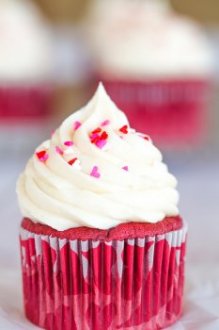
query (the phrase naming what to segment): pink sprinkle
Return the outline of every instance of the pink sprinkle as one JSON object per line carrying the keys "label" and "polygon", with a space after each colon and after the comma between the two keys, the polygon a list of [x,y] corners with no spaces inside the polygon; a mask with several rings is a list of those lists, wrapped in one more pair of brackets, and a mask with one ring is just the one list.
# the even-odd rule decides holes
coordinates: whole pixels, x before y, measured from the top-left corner
{"label": "pink sprinkle", "polygon": [[90,176],[92,176],[96,178],[100,178],[100,176],[101,176],[99,172],[99,168],[96,166],[94,166],[90,174]]}
{"label": "pink sprinkle", "polygon": [[49,156],[50,155],[46,154],[41,158],[40,157],[40,161],[45,162],[48,160]]}
{"label": "pink sprinkle", "polygon": [[75,131],[82,125],[81,122],[77,121],[75,121],[73,125],[73,128]]}
{"label": "pink sprinkle", "polygon": [[91,134],[97,134],[101,132],[103,130],[99,127],[98,127],[92,131]]}
{"label": "pink sprinkle", "polygon": [[90,137],[91,142],[94,143],[99,136],[97,133],[92,133]]}
{"label": "pink sprinkle", "polygon": [[56,146],[55,149],[58,154],[63,155],[64,153],[62,149],[58,146]]}
{"label": "pink sprinkle", "polygon": [[65,140],[64,145],[70,147],[68,146],[73,146],[74,143],[71,141],[66,141]]}
{"label": "pink sprinkle", "polygon": [[126,166],[122,167],[123,170],[128,171],[129,170],[128,166]]}
{"label": "pink sprinkle", "polygon": [[95,144],[98,148],[102,149],[107,143],[107,141],[105,140],[100,140],[95,143]]}
{"label": "pink sprinkle", "polygon": [[48,160],[49,156],[50,155],[46,154],[38,160],[42,161],[40,162],[46,162]]}
{"label": "pink sprinkle", "polygon": [[106,126],[110,124],[110,120],[106,120],[102,122],[101,124],[102,128],[104,126]]}

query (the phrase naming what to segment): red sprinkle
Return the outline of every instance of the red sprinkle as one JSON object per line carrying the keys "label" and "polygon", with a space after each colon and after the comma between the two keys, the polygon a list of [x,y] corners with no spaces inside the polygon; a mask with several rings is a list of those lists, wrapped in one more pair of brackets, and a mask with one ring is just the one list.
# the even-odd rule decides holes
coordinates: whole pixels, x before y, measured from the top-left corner
{"label": "red sprinkle", "polygon": [[41,151],[37,152],[36,151],[36,155],[40,161],[45,162],[48,158],[49,157],[48,153],[44,150]]}
{"label": "red sprinkle", "polygon": [[92,176],[96,178],[100,178],[101,174],[100,176],[99,168],[96,166],[94,166],[90,174],[90,176]]}
{"label": "red sprinkle", "polygon": [[74,143],[71,141],[66,141],[65,140],[64,145],[70,147],[68,146],[73,146]]}
{"label": "red sprinkle", "polygon": [[98,148],[102,149],[106,144],[107,143],[108,135],[106,131],[104,131],[99,127],[97,128],[91,132],[90,137],[90,139],[91,143],[95,144]]}
{"label": "red sprinkle", "polygon": [[102,122],[101,124],[102,128],[104,126],[106,126],[110,124],[110,120],[106,120]]}
{"label": "red sprinkle", "polygon": [[108,135],[106,131],[103,131],[100,137],[101,140],[106,140],[108,137]]}
{"label": "red sprinkle", "polygon": [[96,144],[99,140],[99,136],[96,134],[95,134],[90,137],[91,143]]}
{"label": "red sprinkle", "polygon": [[143,138],[146,140],[150,140],[149,136],[145,135]]}
{"label": "red sprinkle", "polygon": [[123,126],[118,130],[124,134],[128,134],[128,125],[125,125]]}
{"label": "red sprinkle", "polygon": [[77,160],[79,158],[74,158],[69,161],[68,162],[69,165],[73,165]]}
{"label": "red sprinkle", "polygon": [[128,171],[129,170],[128,166],[126,166],[122,167],[123,170]]}
{"label": "red sprinkle", "polygon": [[77,121],[75,121],[73,125],[73,128],[75,131],[82,125],[81,122]]}
{"label": "red sprinkle", "polygon": [[95,134],[99,133],[103,130],[99,127],[97,128],[91,132],[92,135]]}
{"label": "red sprinkle", "polygon": [[55,149],[58,154],[63,155],[64,153],[62,149],[58,146],[56,146]]}

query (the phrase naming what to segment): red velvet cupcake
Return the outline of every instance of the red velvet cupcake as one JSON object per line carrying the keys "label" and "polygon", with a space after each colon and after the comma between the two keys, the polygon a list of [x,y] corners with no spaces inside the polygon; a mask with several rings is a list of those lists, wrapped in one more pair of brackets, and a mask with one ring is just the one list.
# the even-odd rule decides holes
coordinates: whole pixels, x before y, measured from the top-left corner
{"label": "red velvet cupcake", "polygon": [[54,134],[50,141],[46,141],[38,148],[19,179],[17,188],[20,205],[24,218],[21,224],[20,236],[25,313],[27,318],[35,324],[46,329],[76,329],[80,330],[125,329],[160,329],[168,326],[177,320],[182,312],[182,306],[184,279],[184,268],[187,227],[179,215],[177,206],[178,194],[175,189],[176,181],[162,161],[161,155],[149,138],[131,129],[124,114],[118,110],[100,86],[96,95],[85,108],[69,117]]}
{"label": "red velvet cupcake", "polygon": [[199,144],[205,136],[208,116],[207,108],[211,81],[212,59],[210,48],[203,32],[197,24],[190,19],[176,14],[171,8],[168,1],[162,0],[146,1],[117,0],[107,1],[96,0],[94,8],[87,23],[90,47],[93,55],[95,69],[94,80],[103,82],[108,93],[116,103],[127,115],[131,125],[140,131],[148,133],[157,142],[165,147],[182,148],[186,146]]}
{"label": "red velvet cupcake", "polygon": [[24,0],[19,1],[7,0],[0,1],[0,100],[0,120],[5,121],[14,119],[14,121],[41,117],[49,114],[51,107],[52,86],[51,81],[51,73],[52,69],[51,65],[52,43],[48,25],[41,15],[37,8],[31,2]]}

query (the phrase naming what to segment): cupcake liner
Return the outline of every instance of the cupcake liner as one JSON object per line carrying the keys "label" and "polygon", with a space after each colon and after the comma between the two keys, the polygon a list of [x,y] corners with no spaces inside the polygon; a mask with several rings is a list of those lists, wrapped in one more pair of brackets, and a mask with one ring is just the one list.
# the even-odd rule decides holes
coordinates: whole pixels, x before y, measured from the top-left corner
{"label": "cupcake liner", "polygon": [[149,134],[157,142],[162,144],[182,146],[193,143],[195,144],[200,143],[206,133],[206,123],[208,116],[207,111],[207,101],[209,96],[210,84],[208,80],[176,80],[168,80],[137,82],[107,80],[103,78],[102,80],[108,93],[119,107],[126,113],[130,121],[132,127],[135,127],[139,131]]}
{"label": "cupcake liner", "polygon": [[25,86],[17,87],[19,86],[9,87],[0,87],[0,119],[9,119],[13,118],[18,120],[19,119],[31,118],[44,116],[49,114],[51,106],[52,89],[48,86],[41,85],[43,86]]}
{"label": "cupcake liner", "polygon": [[187,228],[185,223],[182,228],[165,234],[145,237],[119,240],[72,240],[37,234],[21,228],[20,237],[22,264],[24,300],[25,313],[28,319],[37,325],[46,329],[59,330],[70,330],[135,329],[158,329],[168,326],[178,319],[182,311],[182,301],[184,281],[184,264]]}

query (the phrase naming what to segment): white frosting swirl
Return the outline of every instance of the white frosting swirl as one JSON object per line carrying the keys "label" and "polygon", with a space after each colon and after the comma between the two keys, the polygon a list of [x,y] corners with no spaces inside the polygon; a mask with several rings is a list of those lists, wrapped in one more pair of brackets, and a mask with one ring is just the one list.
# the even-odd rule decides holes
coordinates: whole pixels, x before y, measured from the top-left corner
{"label": "white frosting swirl", "polygon": [[[82,226],[86,226],[107,229],[124,222],[134,221],[155,223],[163,219],[167,216],[174,216],[178,214],[178,194],[176,190],[176,179],[169,173],[160,153],[150,140],[145,139],[143,135],[130,128],[125,114],[119,110],[106,93],[102,85],[100,85],[94,97],[85,108],[73,114],[65,120],[49,141],[44,142],[36,151],[37,153],[29,161],[24,172],[18,180],[17,189],[20,207],[24,216],[41,223],[46,224],[58,230],[62,230]],[[95,128],[101,128],[101,132],[95,133]],[[100,134],[103,138],[98,145]]]}

